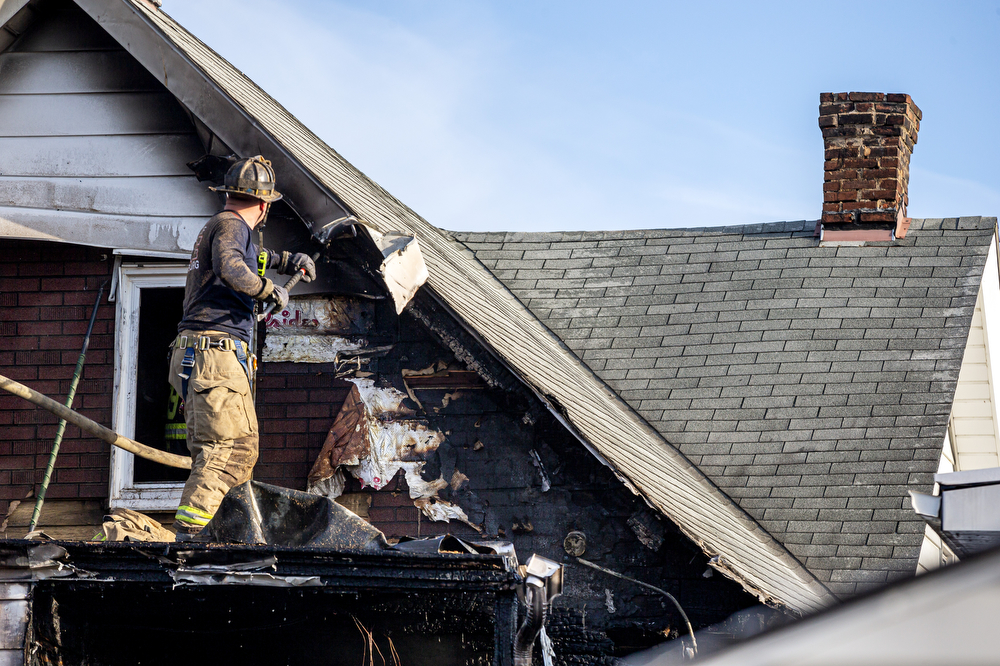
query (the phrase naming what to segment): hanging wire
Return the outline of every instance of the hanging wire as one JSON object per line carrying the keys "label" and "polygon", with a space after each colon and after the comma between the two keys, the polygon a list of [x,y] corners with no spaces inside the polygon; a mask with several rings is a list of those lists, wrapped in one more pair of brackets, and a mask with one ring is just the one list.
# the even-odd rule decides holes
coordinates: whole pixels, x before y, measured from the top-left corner
{"label": "hanging wire", "polygon": [[674,605],[679,612],[687,627],[692,644],[694,655],[697,656],[697,643],[692,626],[685,612],[675,597],[668,592],[662,589],[647,583],[603,567],[587,560],[577,557],[576,559],[579,563],[607,574],[633,583],[647,588],[659,593],[668,598]]}

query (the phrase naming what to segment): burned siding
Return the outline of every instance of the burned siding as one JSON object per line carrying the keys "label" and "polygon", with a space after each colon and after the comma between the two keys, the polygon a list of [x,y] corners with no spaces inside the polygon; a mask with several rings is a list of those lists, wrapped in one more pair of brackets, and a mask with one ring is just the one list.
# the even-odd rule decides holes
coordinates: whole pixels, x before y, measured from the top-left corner
{"label": "burned siding", "polygon": [[470,523],[431,521],[416,508],[402,470],[378,491],[347,473],[341,503],[362,507],[370,521],[391,539],[449,533],[474,538],[511,539],[522,558],[533,552],[567,564],[567,588],[553,611],[552,637],[561,663],[605,663],[609,658],[686,632],[670,602],[652,591],[583,566],[567,554],[564,544],[572,531],[584,535],[583,558],[676,595],[696,626],[710,625],[756,602],[735,583],[711,571],[703,553],[671,524],[654,513],[576,440],[530,393],[452,321],[422,296],[412,309],[397,317],[388,303],[378,303],[372,325],[358,345],[391,348],[388,352],[355,365],[285,363],[265,363],[258,398],[263,419],[262,459],[284,461],[258,463],[257,478],[266,481],[265,474],[283,478],[281,483],[304,488],[309,465],[317,458],[342,406],[350,401],[354,376],[410,397],[404,403],[429,428],[444,435],[438,446],[423,455],[422,481],[447,481],[437,497],[463,509]]}

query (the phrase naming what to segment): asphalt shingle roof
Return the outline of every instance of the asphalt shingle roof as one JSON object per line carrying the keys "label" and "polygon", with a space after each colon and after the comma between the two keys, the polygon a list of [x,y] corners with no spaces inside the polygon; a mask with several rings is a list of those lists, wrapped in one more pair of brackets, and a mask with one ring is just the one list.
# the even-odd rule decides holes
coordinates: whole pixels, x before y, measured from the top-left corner
{"label": "asphalt shingle roof", "polygon": [[936,471],[995,218],[914,220],[905,239],[859,247],[819,247],[812,221],[723,228],[559,233],[457,233],[453,234],[596,374],[835,593],[850,594],[914,572],[924,524],[910,509],[907,488],[928,492]]}

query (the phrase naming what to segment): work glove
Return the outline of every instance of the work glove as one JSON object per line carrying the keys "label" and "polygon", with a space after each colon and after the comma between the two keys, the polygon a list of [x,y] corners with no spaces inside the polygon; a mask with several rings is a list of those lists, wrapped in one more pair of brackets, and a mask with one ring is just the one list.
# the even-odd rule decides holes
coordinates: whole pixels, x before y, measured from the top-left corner
{"label": "work glove", "polygon": [[287,306],[289,298],[288,291],[281,285],[274,284],[271,293],[264,299],[264,303],[269,304],[274,303],[274,311],[281,311]]}
{"label": "work glove", "polygon": [[300,270],[304,269],[305,273],[302,278],[302,282],[310,282],[315,279],[317,274],[315,263],[311,257],[304,253],[298,253],[292,254],[283,250],[279,265],[276,270],[280,274],[293,275]]}

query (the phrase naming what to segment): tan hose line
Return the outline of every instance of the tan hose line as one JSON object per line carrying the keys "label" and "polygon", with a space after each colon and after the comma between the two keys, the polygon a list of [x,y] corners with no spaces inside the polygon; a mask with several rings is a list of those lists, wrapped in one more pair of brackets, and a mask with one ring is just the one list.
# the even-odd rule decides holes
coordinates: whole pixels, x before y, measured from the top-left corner
{"label": "tan hose line", "polygon": [[172,467],[190,469],[191,465],[191,457],[181,456],[156,449],[124,437],[36,391],[0,374],[0,388],[49,411],[70,423],[112,445],[123,449],[143,458]]}

